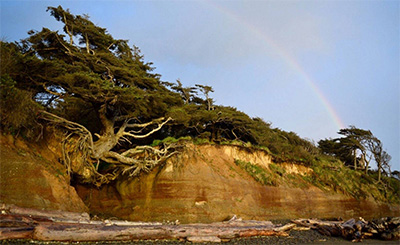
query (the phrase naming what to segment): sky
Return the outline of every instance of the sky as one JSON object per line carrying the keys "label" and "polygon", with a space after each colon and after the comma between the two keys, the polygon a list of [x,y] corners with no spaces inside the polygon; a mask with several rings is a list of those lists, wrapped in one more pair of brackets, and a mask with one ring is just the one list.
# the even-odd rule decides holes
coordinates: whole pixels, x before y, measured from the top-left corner
{"label": "sky", "polygon": [[109,1],[80,1],[76,0],[64,1],[10,1],[0,0],[0,32],[2,40],[10,42],[26,38],[29,30],[40,30],[45,27],[55,30],[62,27],[46,10],[47,6],[62,6],[75,14],[88,14],[94,23],[107,29],[114,38],[130,40],[129,44],[138,46],[144,55],[145,61],[153,62],[163,81],[175,82],[178,78],[187,87],[198,83],[211,86],[216,90],[212,95],[218,105],[233,106],[253,117],[261,117],[274,127],[293,132],[304,138],[317,142],[321,139],[339,137],[338,130],[352,125],[369,130],[382,141],[384,148],[392,157],[392,170],[400,168],[400,1],[352,1],[348,0],[326,1],[263,0],[211,1],[180,0],[138,1],[119,0]]}

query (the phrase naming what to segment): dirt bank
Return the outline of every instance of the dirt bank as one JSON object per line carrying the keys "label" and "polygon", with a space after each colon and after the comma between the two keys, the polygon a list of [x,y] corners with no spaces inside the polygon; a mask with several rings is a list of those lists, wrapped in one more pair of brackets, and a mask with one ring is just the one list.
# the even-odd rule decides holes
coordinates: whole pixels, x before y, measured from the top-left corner
{"label": "dirt bank", "polygon": [[[235,146],[199,145],[188,144],[185,151],[180,155],[168,161],[165,166],[159,167],[148,174],[135,179],[125,178],[118,179],[114,184],[104,186],[99,189],[81,185],[76,186],[78,194],[94,214],[130,220],[155,221],[179,220],[183,223],[198,222],[210,223],[223,220],[236,214],[245,219],[267,220],[276,219],[289,219],[301,217],[333,218],[340,217],[344,218],[359,217],[373,218],[388,216],[397,216],[400,212],[399,206],[378,202],[370,198],[358,199],[340,192],[330,191],[324,191],[312,185],[290,186],[284,182],[279,183],[275,186],[266,186],[257,181],[246,171],[234,162],[238,160],[245,162],[249,162],[267,169],[273,163],[271,157],[263,151],[251,151]],[[301,181],[303,176],[313,171],[309,168],[293,164],[284,163],[277,165],[286,173],[294,176]]]}

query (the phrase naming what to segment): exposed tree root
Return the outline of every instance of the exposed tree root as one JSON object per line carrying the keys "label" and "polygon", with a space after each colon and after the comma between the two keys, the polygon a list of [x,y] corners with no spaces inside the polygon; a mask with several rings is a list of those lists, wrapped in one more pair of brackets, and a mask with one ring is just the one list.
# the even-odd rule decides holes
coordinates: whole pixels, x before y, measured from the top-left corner
{"label": "exposed tree root", "polygon": [[112,151],[107,152],[101,160],[106,162],[115,164],[116,166],[117,173],[126,174],[132,177],[136,176],[143,172],[149,172],[156,166],[162,163],[166,160],[173,155],[178,153],[178,145],[174,144],[169,144],[160,149],[148,146],[138,146],[134,148],[128,150],[120,154]]}
{"label": "exposed tree root", "polygon": [[[171,118],[166,119],[160,118],[147,123],[137,124],[130,124],[128,119],[121,129],[115,134],[98,135],[98,141],[94,142],[91,132],[81,125],[45,111],[42,111],[41,118],[49,122],[55,126],[61,128],[66,132],[61,143],[62,153],[62,162],[65,166],[69,175],[76,174],[81,178],[82,182],[94,184],[100,186],[113,180],[120,175],[127,175],[134,177],[140,174],[149,172],[155,167],[161,164],[174,155],[178,153],[179,147],[177,144],[165,144],[157,148],[149,146],[137,146],[118,153],[111,150],[119,141],[123,141],[131,143],[127,137],[136,138],[144,138],[161,129]],[[109,164],[108,169],[104,172],[99,172],[99,166],[101,162]],[[155,124],[155,127],[142,134],[145,128]],[[140,128],[134,132],[132,129]],[[129,128],[128,132],[122,131]]]}

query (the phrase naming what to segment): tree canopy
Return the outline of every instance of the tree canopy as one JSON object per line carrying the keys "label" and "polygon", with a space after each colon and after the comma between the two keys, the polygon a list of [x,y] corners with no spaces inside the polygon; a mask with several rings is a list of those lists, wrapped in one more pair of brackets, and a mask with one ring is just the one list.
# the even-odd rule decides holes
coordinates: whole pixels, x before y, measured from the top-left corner
{"label": "tree canopy", "polygon": [[[301,138],[296,134],[275,128],[260,118],[252,118],[232,107],[217,105],[212,97],[214,90],[211,86],[199,84],[188,88],[179,80],[174,83],[162,81],[160,75],[155,73],[152,62],[146,62],[138,47],[129,45],[128,40],[116,39],[103,28],[97,26],[85,15],[75,15],[59,6],[47,8],[51,16],[63,24],[62,33],[44,27],[39,31],[30,31],[27,38],[18,42],[1,42],[1,99],[2,127],[10,130],[41,131],[44,125],[53,125],[65,131],[65,137],[62,141],[63,162],[71,173],[76,175],[83,181],[100,185],[109,182],[121,174],[135,176],[150,170],[177,152],[178,146],[173,144],[150,147],[152,141],[170,137],[190,137],[218,143],[230,141],[254,145],[266,150],[279,162],[289,161],[309,165],[315,161],[320,154],[319,149],[311,142]],[[382,144],[368,131],[351,128],[339,131],[345,138],[320,141],[320,147],[325,153],[333,155],[349,164],[359,156],[368,150],[372,155],[364,155],[366,161],[373,156],[376,161],[383,162],[390,158],[382,149]]]}
{"label": "tree canopy", "polygon": [[[144,138],[161,129],[171,118],[164,117],[169,107],[183,104],[178,94],[174,93],[163,86],[159,75],[152,72],[154,69],[151,63],[145,63],[138,47],[129,48],[128,41],[114,39],[106,30],[93,24],[87,16],[74,15],[60,7],[49,7],[48,10],[53,17],[64,24],[63,32],[68,35],[69,41],[64,34],[44,28],[40,31],[30,31],[28,38],[18,43],[2,43],[2,76],[6,74],[14,81],[16,88],[29,92],[32,96],[33,100],[39,102],[47,112],[42,113],[41,117],[52,123],[61,125],[78,135],[85,141],[85,145],[88,156],[83,161],[88,162],[101,160],[110,163],[122,162],[126,165],[135,165],[133,159],[115,152],[117,146],[123,142],[131,142],[131,139]],[[130,173],[139,173],[135,168]],[[125,165],[121,170],[126,171]],[[93,140],[94,135],[97,139]]]}

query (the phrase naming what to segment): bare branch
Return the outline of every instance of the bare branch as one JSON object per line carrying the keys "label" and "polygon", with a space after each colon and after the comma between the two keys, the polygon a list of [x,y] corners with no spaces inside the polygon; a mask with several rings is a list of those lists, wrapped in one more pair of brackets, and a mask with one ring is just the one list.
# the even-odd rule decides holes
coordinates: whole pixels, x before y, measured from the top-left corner
{"label": "bare branch", "polygon": [[[161,123],[154,121],[144,124],[141,125],[148,125],[146,126],[156,123],[158,123],[158,126],[146,134],[142,135],[135,134],[135,132],[133,131],[125,132],[121,133],[125,136],[129,136],[134,138],[139,139],[145,138],[158,131],[167,123],[172,120],[173,120],[170,116],[168,119]],[[134,125],[138,125],[140,124],[136,124]],[[128,128],[128,125],[127,126]]]}
{"label": "bare branch", "polygon": [[68,52],[68,54],[72,55],[72,53],[70,49],[65,45],[64,44],[60,38],[57,32],[56,35],[56,36],[59,42]]}
{"label": "bare branch", "polygon": [[166,119],[163,117],[156,119],[146,123],[138,124],[129,124],[129,121],[133,119],[129,119],[126,124],[126,128],[136,128],[141,127],[143,128],[153,124],[158,123]]}
{"label": "bare branch", "polygon": [[50,94],[60,97],[61,99],[64,95],[60,93],[55,92],[50,90],[46,87],[46,83],[43,83],[42,86],[46,92],[50,93]]}
{"label": "bare branch", "polygon": [[73,35],[69,29],[68,26],[67,19],[65,13],[63,14],[64,20],[66,31],[68,34],[70,38],[70,45],[73,45]]}

